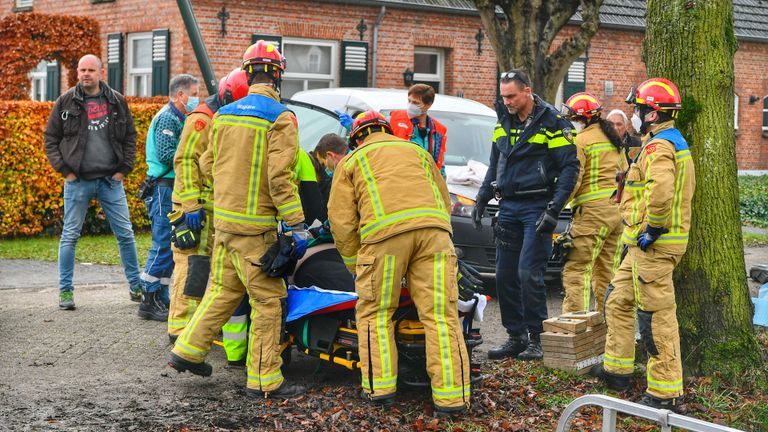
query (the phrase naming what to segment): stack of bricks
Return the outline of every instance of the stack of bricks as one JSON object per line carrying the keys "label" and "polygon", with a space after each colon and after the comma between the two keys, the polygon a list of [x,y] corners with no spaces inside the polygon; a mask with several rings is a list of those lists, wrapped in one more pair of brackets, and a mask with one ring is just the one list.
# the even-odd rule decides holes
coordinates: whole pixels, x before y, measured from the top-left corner
{"label": "stack of bricks", "polygon": [[594,364],[602,362],[607,328],[600,313],[583,311],[564,314],[544,321],[544,331],[541,335],[544,366],[563,370],[577,374],[586,374]]}

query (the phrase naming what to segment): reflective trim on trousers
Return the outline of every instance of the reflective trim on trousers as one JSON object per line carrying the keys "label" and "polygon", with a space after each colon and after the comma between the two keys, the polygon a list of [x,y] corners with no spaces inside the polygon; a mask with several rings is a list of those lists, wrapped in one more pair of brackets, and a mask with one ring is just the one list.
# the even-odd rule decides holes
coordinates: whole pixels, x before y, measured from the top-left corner
{"label": "reflective trim on trousers", "polygon": [[604,364],[617,368],[623,369],[627,369],[634,370],[634,358],[623,358],[615,357],[605,353],[604,356]]}
{"label": "reflective trim on trousers", "polygon": [[453,386],[453,368],[450,342],[447,323],[445,318],[446,300],[445,272],[446,258],[445,253],[436,253],[434,256],[433,268],[434,304],[434,318],[437,330],[441,361],[440,363],[443,377],[442,381],[445,386],[449,388]]}
{"label": "reflective trim on trousers", "polygon": [[435,399],[448,399],[461,398],[468,399],[470,396],[470,385],[466,385],[462,387],[454,387],[432,388],[432,394]]}

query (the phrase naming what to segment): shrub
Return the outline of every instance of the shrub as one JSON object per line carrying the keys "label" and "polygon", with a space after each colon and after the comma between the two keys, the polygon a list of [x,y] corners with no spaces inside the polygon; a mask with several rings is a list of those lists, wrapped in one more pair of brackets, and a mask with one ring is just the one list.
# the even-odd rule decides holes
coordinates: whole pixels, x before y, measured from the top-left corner
{"label": "shrub", "polygon": [[[60,234],[63,215],[63,179],[50,165],[44,151],[44,130],[53,104],[49,102],[9,101],[0,101],[0,237],[33,236],[41,233]],[[143,202],[136,197],[136,192],[146,173],[145,148],[146,134],[152,117],[163,105],[156,103],[131,103],[130,107],[137,128],[137,154],[134,169],[126,178],[124,185],[126,190],[131,218],[135,228],[146,228],[149,224]],[[93,200],[87,215],[84,230],[91,233],[108,232],[108,224],[101,210]]]}
{"label": "shrub", "polygon": [[739,176],[739,193],[740,211],[742,222],[749,225],[760,227],[768,227],[768,175],[761,176]]}

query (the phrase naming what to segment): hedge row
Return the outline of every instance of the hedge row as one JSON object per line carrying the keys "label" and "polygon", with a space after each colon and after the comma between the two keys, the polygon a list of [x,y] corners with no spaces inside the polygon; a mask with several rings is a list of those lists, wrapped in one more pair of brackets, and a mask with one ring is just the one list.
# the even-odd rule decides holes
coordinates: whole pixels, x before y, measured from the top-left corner
{"label": "hedge row", "polygon": [[[49,102],[9,101],[0,101],[0,237],[32,236],[43,233],[52,235],[60,233],[63,217],[63,177],[51,168],[44,151],[44,131],[53,103]],[[148,226],[144,204],[136,196],[136,191],[146,172],[144,143],[149,125],[154,114],[162,107],[162,103],[148,103],[134,102],[129,104],[137,127],[137,160],[133,171],[124,182],[132,221],[135,228],[142,229]],[[86,233],[101,233],[110,231],[105,216],[94,199],[89,209],[84,229]]]}
{"label": "hedge row", "polygon": [[740,210],[742,222],[749,225],[760,227],[768,227],[768,176],[765,175],[761,176],[739,176],[739,192]]}

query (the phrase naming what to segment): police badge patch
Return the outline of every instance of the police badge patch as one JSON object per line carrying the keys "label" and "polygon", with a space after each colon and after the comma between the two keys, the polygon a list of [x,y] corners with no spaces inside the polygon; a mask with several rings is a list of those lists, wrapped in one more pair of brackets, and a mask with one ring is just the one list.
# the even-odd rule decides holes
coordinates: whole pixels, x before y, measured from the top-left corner
{"label": "police badge patch", "polygon": [[562,132],[565,139],[571,144],[573,144],[573,140],[574,136],[573,133],[573,129],[567,127],[562,129]]}

